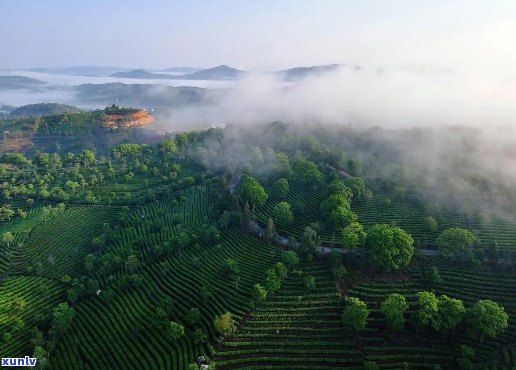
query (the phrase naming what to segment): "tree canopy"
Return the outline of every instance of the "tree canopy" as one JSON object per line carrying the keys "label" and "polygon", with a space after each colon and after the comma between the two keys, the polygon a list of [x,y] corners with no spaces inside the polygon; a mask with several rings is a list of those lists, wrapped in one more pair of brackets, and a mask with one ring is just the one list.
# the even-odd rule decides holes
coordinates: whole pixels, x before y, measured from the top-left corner
{"label": "tree canopy", "polygon": [[290,204],[284,201],[282,201],[277,204],[274,209],[274,218],[276,222],[279,227],[284,228],[291,224],[294,218],[291,208]]}
{"label": "tree canopy", "polygon": [[411,236],[399,227],[392,227],[386,224],[377,224],[369,229],[367,235],[366,243],[369,259],[371,263],[385,271],[396,271],[409,264],[413,255],[415,250],[413,245],[414,241]]}
{"label": "tree canopy", "polygon": [[480,300],[475,303],[473,307],[467,311],[467,317],[473,333],[481,335],[480,336],[482,342],[485,335],[490,337],[495,336],[504,331],[508,326],[508,321],[509,317],[504,308],[491,300]]}
{"label": "tree canopy", "polygon": [[462,252],[469,252],[475,241],[475,237],[472,232],[466,229],[457,227],[453,227],[446,230],[441,233],[436,240],[436,244],[442,254],[448,256],[454,256]]}
{"label": "tree canopy", "polygon": [[348,225],[342,229],[343,243],[344,247],[352,249],[356,248],[364,244],[367,236],[367,234],[361,224],[357,222],[353,222]]}
{"label": "tree canopy", "polygon": [[67,303],[63,302],[58,305],[53,311],[52,316],[52,327],[59,333],[64,333],[70,326],[73,319],[75,315],[75,311],[73,308],[69,307]]}
{"label": "tree canopy", "polygon": [[342,315],[342,321],[344,325],[352,328],[356,330],[364,330],[367,322],[367,318],[369,315],[369,311],[366,303],[355,297],[347,297],[345,301],[346,305]]}
{"label": "tree canopy", "polygon": [[235,333],[236,331],[236,323],[232,316],[232,314],[228,311],[226,311],[226,312],[222,314],[215,317],[214,322],[214,326],[217,332],[218,332],[224,336],[229,336]]}
{"label": "tree canopy", "polygon": [[457,299],[451,298],[445,295],[441,295],[438,299],[438,314],[434,321],[431,325],[437,330],[443,332],[454,331],[456,328],[462,321],[466,312],[465,308],[462,301]]}
{"label": "tree canopy", "polygon": [[423,327],[434,323],[437,318],[439,302],[437,298],[433,292],[423,291],[416,293],[417,299],[417,309],[414,315],[414,323],[416,327],[421,329]]}
{"label": "tree canopy", "polygon": [[282,262],[290,268],[291,268],[299,263],[299,258],[296,253],[297,252],[291,251],[286,251],[282,253],[281,258]]}
{"label": "tree canopy", "polygon": [[408,309],[408,305],[404,296],[400,294],[396,293],[392,293],[385,299],[381,305],[381,311],[385,316],[388,324],[391,329],[397,331],[401,330],[403,327],[405,322],[404,313]]}
{"label": "tree canopy", "polygon": [[167,328],[167,332],[170,338],[174,341],[176,341],[183,336],[184,336],[185,332],[184,330],[184,326],[177,322],[171,321],[168,324]]}
{"label": "tree canopy", "polygon": [[250,176],[244,176],[242,183],[242,194],[243,198],[251,204],[253,208],[257,207],[261,207],[266,202],[268,198],[268,194],[266,192],[264,188],[257,180]]}
{"label": "tree canopy", "polygon": [[280,200],[285,198],[287,195],[289,191],[289,185],[288,180],[284,178],[280,178],[273,184],[272,189],[272,194],[273,198]]}

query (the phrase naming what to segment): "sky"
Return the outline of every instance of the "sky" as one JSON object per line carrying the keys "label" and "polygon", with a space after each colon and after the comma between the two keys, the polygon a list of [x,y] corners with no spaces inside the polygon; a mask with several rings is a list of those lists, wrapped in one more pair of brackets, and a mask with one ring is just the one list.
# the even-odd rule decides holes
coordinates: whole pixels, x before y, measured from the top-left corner
{"label": "sky", "polygon": [[155,69],[176,66],[208,67],[223,64],[254,71],[280,69],[294,66],[339,63],[364,66],[390,66],[487,74],[507,79],[516,79],[516,0],[489,1],[485,0],[454,1],[436,0],[314,0],[236,0],[184,1],[162,0],[98,0],[78,1],[56,0],[0,0],[0,69],[92,65]]}

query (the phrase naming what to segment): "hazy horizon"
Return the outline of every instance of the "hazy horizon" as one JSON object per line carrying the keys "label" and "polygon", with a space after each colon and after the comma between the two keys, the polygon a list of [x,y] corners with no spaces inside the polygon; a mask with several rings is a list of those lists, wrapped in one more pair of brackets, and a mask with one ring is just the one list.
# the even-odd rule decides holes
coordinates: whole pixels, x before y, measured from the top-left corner
{"label": "hazy horizon", "polygon": [[[160,85],[148,91],[153,96],[163,96],[163,86],[189,86],[226,89],[230,91],[207,104],[175,106],[172,102],[160,103],[171,112],[172,122],[205,120],[239,122],[285,120],[351,123],[357,125],[385,125],[389,127],[454,124],[484,127],[507,124],[514,125],[516,90],[516,48],[513,41],[516,37],[516,3],[507,0],[494,3],[483,0],[465,1],[377,1],[363,2],[354,0],[338,1],[286,0],[278,3],[271,0],[239,2],[220,0],[206,3],[196,0],[187,2],[154,0],[143,5],[133,0],[104,2],[99,0],[82,3],[51,0],[43,3],[30,0],[23,3],[3,3],[0,9],[0,69],[16,70],[33,67],[115,66],[153,70],[176,66],[211,67],[223,64],[249,71],[275,71],[298,66],[334,64],[363,67],[357,74],[352,68],[342,68],[331,73],[311,75],[288,86],[277,76],[258,73],[241,76],[235,81],[185,81],[70,77],[57,75],[44,77],[55,85],[72,86],[85,81],[95,83],[115,82]],[[75,93],[54,89],[40,92],[4,91],[0,96],[0,104],[20,105],[27,102],[54,101],[74,103]]]}
{"label": "hazy horizon", "polygon": [[516,3],[509,1],[446,1],[436,0],[424,2],[402,1],[290,1],[275,2],[271,0],[239,2],[224,0],[210,2],[192,1],[187,2],[156,0],[144,3],[133,1],[91,1],[82,3],[53,0],[42,2],[29,0],[22,2],[3,2],[0,8],[0,69],[54,68],[87,65],[155,69],[183,66],[205,68],[225,64],[241,69],[259,71],[334,63],[360,66],[425,68],[435,70],[450,70],[492,76],[503,79],[515,79],[516,49],[512,46],[516,33]]}

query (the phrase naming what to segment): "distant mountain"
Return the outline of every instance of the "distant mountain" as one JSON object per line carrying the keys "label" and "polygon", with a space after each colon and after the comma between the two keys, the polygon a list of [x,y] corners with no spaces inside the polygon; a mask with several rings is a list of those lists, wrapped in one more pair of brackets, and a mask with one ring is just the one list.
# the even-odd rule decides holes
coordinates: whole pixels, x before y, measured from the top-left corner
{"label": "distant mountain", "polygon": [[201,70],[201,68],[185,67],[172,67],[170,68],[169,68],[161,70],[161,72],[175,73],[180,74],[188,74],[196,72]]}
{"label": "distant mountain", "polygon": [[234,80],[247,72],[230,67],[226,65],[221,65],[216,67],[215,67],[198,71],[193,73],[180,76],[177,78],[188,80]]}
{"label": "distant mountain", "polygon": [[37,68],[29,69],[29,71],[46,73],[79,76],[109,76],[115,73],[120,72],[126,72],[131,69],[125,68],[106,66],[73,66],[75,67],[55,68]]}
{"label": "distant mountain", "polygon": [[27,77],[21,76],[0,76],[0,90],[21,89],[34,88],[32,87],[45,85],[45,82],[35,79]]}
{"label": "distant mountain", "polygon": [[289,81],[302,79],[310,76],[319,75],[330,72],[334,71],[343,66],[339,64],[333,64],[329,65],[323,65],[307,67],[297,67],[277,72],[286,80]]}
{"label": "distant mountain", "polygon": [[10,112],[10,117],[31,117],[51,115],[57,114],[68,113],[75,113],[83,111],[76,107],[68,105],[63,104],[51,103],[39,103],[37,104],[31,104],[19,107],[15,109]]}
{"label": "distant mountain", "polygon": [[172,75],[162,74],[160,74],[149,72],[143,69],[137,69],[132,71],[124,72],[120,72],[110,75],[110,77],[122,78],[145,79],[173,79],[176,77]]}
{"label": "distant mountain", "polygon": [[246,72],[224,65],[223,65],[212,68],[206,69],[191,73],[180,75],[176,75],[162,74],[149,72],[143,69],[139,69],[127,72],[121,72],[110,75],[111,77],[124,78],[147,79],[170,79],[193,80],[234,80]]}
{"label": "distant mountain", "polygon": [[201,103],[207,98],[217,94],[217,91],[211,91],[204,89],[192,87],[182,87],[160,86],[159,93],[156,93],[156,85],[146,84],[106,83],[108,84],[84,84],[76,87],[77,97],[81,102],[87,105],[102,105],[104,106],[114,104],[128,106],[138,106],[150,110],[154,108],[171,108]]}

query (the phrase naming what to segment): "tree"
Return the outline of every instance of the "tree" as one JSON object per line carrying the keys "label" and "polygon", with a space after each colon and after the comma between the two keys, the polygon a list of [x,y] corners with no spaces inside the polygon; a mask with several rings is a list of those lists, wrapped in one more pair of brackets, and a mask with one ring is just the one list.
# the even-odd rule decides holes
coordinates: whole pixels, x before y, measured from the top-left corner
{"label": "tree", "polygon": [[366,240],[367,234],[364,230],[363,226],[357,222],[352,222],[342,230],[343,241],[343,245],[348,248],[353,249],[359,246],[364,244],[365,240]]}
{"label": "tree", "polygon": [[409,264],[414,253],[413,238],[407,233],[399,227],[392,227],[386,224],[376,224],[368,232],[366,241],[366,245],[368,250],[369,260],[375,265],[385,271],[396,271]]}
{"label": "tree", "polygon": [[333,179],[330,183],[328,187],[328,193],[331,194],[340,194],[345,196],[348,200],[350,202],[352,198],[353,194],[352,189],[347,186],[346,185],[344,180],[337,179]]}
{"label": "tree", "polygon": [[15,298],[10,305],[9,309],[9,313],[12,315],[16,315],[22,313],[25,309],[27,305],[27,301],[22,298]]}
{"label": "tree", "polygon": [[43,167],[47,168],[50,164],[50,155],[47,153],[39,153],[35,155],[34,160],[34,164],[39,167]]}
{"label": "tree", "polygon": [[291,176],[292,172],[292,169],[288,155],[285,153],[277,153],[275,154],[276,164],[276,173],[281,176],[285,176],[287,177]]}
{"label": "tree", "polygon": [[428,232],[434,232],[436,231],[438,226],[437,221],[431,216],[429,216],[424,218],[424,225]]}
{"label": "tree", "polygon": [[220,315],[215,317],[214,324],[215,330],[224,336],[230,336],[236,332],[236,322],[233,318],[230,312],[226,311],[226,312]]}
{"label": "tree", "polygon": [[95,269],[96,257],[94,254],[90,254],[86,255],[84,264],[87,271],[87,272],[91,274],[94,270]]}
{"label": "tree", "polygon": [[48,353],[43,347],[39,346],[35,346],[32,357],[37,359],[36,363],[38,368],[44,369],[48,368],[50,364],[49,361],[48,357]]}
{"label": "tree", "polygon": [[340,281],[342,281],[348,274],[348,272],[346,268],[342,265],[339,266],[334,268],[333,271],[333,275]]}
{"label": "tree", "polygon": [[335,193],[330,195],[321,203],[320,208],[323,213],[328,214],[334,209],[338,207],[350,208],[350,198],[348,195],[340,193]]}
{"label": "tree", "polygon": [[392,293],[385,299],[381,305],[381,311],[385,316],[388,324],[391,329],[395,331],[400,331],[403,327],[405,322],[404,313],[408,309],[408,305],[404,296],[400,294],[396,293]]}
{"label": "tree", "polygon": [[[198,328],[194,331],[193,335],[195,344],[199,344],[205,343],[208,341],[208,337],[204,331],[200,328]],[[196,368],[197,370],[197,367]]]}
{"label": "tree", "polygon": [[287,227],[288,225],[292,223],[294,217],[289,203],[282,201],[277,204],[274,209],[274,216],[275,220],[280,227],[283,228]]}
{"label": "tree", "polygon": [[331,194],[321,203],[320,208],[326,220],[330,223],[332,227],[337,228],[343,227],[357,220],[356,214],[351,211],[350,203],[351,197],[351,192],[346,193],[335,193]]}
{"label": "tree", "polygon": [[14,241],[14,234],[13,236],[12,232],[5,232],[2,236],[2,241],[7,244],[8,249],[9,248],[11,243]]}
{"label": "tree", "polygon": [[251,222],[252,213],[248,202],[246,202],[244,208],[244,209],[241,215],[240,221],[240,225],[242,229],[243,230],[247,230],[249,226],[250,220]]}
{"label": "tree", "polygon": [[220,236],[219,231],[215,225],[204,224],[199,228],[198,232],[198,236],[201,241],[206,244],[213,244],[217,241]]}
{"label": "tree", "polygon": [[291,251],[286,251],[282,253],[281,257],[281,261],[290,269],[299,263],[299,258],[296,253],[297,252]]}
{"label": "tree", "polygon": [[63,284],[68,285],[72,282],[72,279],[70,275],[66,274],[61,277],[61,281]]}
{"label": "tree", "polygon": [[440,295],[438,303],[438,313],[436,318],[432,324],[435,330],[445,332],[454,331],[456,328],[462,321],[466,312],[465,308],[462,301],[457,299],[451,298],[445,295]]}
{"label": "tree", "polygon": [[288,180],[284,178],[280,178],[273,184],[271,193],[273,198],[279,200],[283,199],[288,195],[289,189],[289,185]]}
{"label": "tree", "polygon": [[184,326],[179,323],[172,321],[171,320],[168,324],[167,328],[167,332],[169,336],[173,341],[177,341],[179,338],[183,337],[185,333],[184,328]]}
{"label": "tree", "polygon": [[44,335],[42,331],[37,328],[39,327],[35,326],[30,330],[31,339],[30,337],[30,343],[35,346],[42,346],[44,343]]}
{"label": "tree", "polygon": [[231,221],[231,213],[226,210],[224,210],[219,219],[219,223],[220,227],[224,227],[227,231],[227,229]]}
{"label": "tree", "polygon": [[78,189],[80,189],[80,185],[78,182],[69,180],[67,182],[66,180],[65,186],[70,192],[71,194],[75,194]]}
{"label": "tree", "polygon": [[260,207],[268,200],[268,195],[263,187],[257,180],[250,176],[244,176],[242,183],[242,194],[243,198],[247,201],[253,206],[253,211],[256,207]]}
{"label": "tree", "polygon": [[424,278],[426,282],[430,287],[434,287],[436,285],[441,283],[442,281],[439,270],[435,265],[424,271]]}
{"label": "tree", "polygon": [[504,331],[508,326],[508,316],[503,307],[490,300],[480,300],[475,303],[473,307],[467,311],[467,319],[471,327],[473,333],[477,335],[480,334],[480,342],[483,343],[484,336],[488,336],[490,337],[495,336]]}
{"label": "tree", "polygon": [[195,326],[199,324],[201,319],[201,313],[199,309],[200,308],[191,308],[188,312],[186,317],[189,324],[193,326]]}
{"label": "tree", "polygon": [[124,175],[124,177],[126,181],[127,182],[128,182],[134,177],[134,173],[132,172],[128,172],[128,173]]}
{"label": "tree", "polygon": [[222,267],[222,272],[224,276],[232,280],[236,279],[240,272],[240,269],[239,265],[237,261],[231,258],[227,258],[224,262],[223,266]]}
{"label": "tree", "polygon": [[256,169],[264,165],[264,160],[262,152],[260,148],[255,146],[256,147],[251,148],[251,160],[250,160],[252,167]]}
{"label": "tree", "polygon": [[367,308],[367,304],[359,299],[354,297],[347,297],[345,301],[346,301],[346,307],[343,312],[342,317],[342,321],[344,325],[352,328],[356,330],[364,330],[366,325],[368,314],[369,316],[369,311]]}
{"label": "tree", "polygon": [[83,164],[85,167],[89,167],[91,165],[95,163],[96,157],[94,152],[88,149],[86,149],[82,151],[81,155]]}
{"label": "tree", "polygon": [[161,153],[165,156],[175,153],[177,151],[177,147],[176,144],[173,139],[167,138],[158,145],[158,147]]}
{"label": "tree", "polygon": [[489,244],[488,250],[487,252],[487,256],[490,262],[495,265],[499,262],[499,250],[497,241],[496,240],[490,243]]}
{"label": "tree", "polygon": [[302,159],[297,161],[294,165],[294,173],[297,178],[305,185],[310,186],[317,185],[321,180],[323,175],[318,169],[316,164],[311,161]]}
{"label": "tree", "polygon": [[189,134],[186,132],[182,132],[184,133],[179,133],[174,136],[175,144],[176,142],[177,147],[181,149],[185,149],[188,144],[189,140]]}
{"label": "tree", "polygon": [[316,281],[315,282],[315,277],[311,275],[308,275],[304,277],[304,283],[305,287],[307,290],[311,290],[315,289]]}
{"label": "tree", "polygon": [[100,236],[98,236],[92,239],[91,243],[94,248],[100,251],[105,244],[105,236],[104,234]]}
{"label": "tree", "polygon": [[265,239],[267,242],[269,246],[270,246],[273,239],[276,234],[274,223],[271,217],[270,216],[265,230]]}
{"label": "tree", "polygon": [[168,322],[167,312],[166,312],[165,308],[161,307],[157,307],[151,318],[151,324],[156,328],[167,328]]}
{"label": "tree", "polygon": [[14,317],[13,321],[11,324],[11,329],[15,332],[21,331],[25,326],[25,323],[22,318],[18,317]]}
{"label": "tree", "polygon": [[333,209],[329,212],[329,221],[332,226],[337,229],[342,226],[347,225],[357,220],[357,215],[348,207],[339,206]]}
{"label": "tree", "polygon": [[458,365],[460,369],[465,370],[470,370],[474,369],[475,365],[474,359],[475,355],[475,351],[470,347],[466,345],[461,345],[459,355],[456,360]]}
{"label": "tree", "polygon": [[437,318],[439,302],[434,293],[425,291],[421,291],[416,294],[418,301],[418,307],[414,315],[414,323],[417,328],[420,329],[427,325],[434,323]]}
{"label": "tree", "polygon": [[365,181],[360,177],[352,177],[345,180],[344,179],[344,184],[351,189],[353,196],[357,199],[361,199],[364,194],[366,190],[366,188]]}
{"label": "tree", "polygon": [[266,270],[266,275],[265,284],[266,290],[272,293],[273,293],[280,289],[281,285],[281,281],[277,274],[275,269],[271,268],[271,269]]}
{"label": "tree", "polygon": [[258,283],[253,286],[253,297],[259,302],[264,300],[267,296],[267,291],[263,286]]}
{"label": "tree", "polygon": [[318,224],[309,224],[311,225],[304,228],[303,236],[300,244],[301,246],[301,251],[306,255],[311,254],[314,250],[316,246],[320,245],[321,239],[317,232],[318,228]]}
{"label": "tree", "polygon": [[52,317],[52,326],[58,334],[64,333],[70,326],[73,319],[75,315],[75,310],[67,305],[69,303],[63,302],[58,305],[53,311]]}
{"label": "tree", "polygon": [[8,207],[0,207],[0,221],[4,221],[6,220],[10,221],[13,216],[15,215],[15,211]]}
{"label": "tree", "polygon": [[277,262],[274,266],[274,267],[276,274],[280,280],[284,280],[286,277],[288,273],[288,268],[281,262]]}
{"label": "tree", "polygon": [[462,252],[470,253],[471,248],[475,242],[475,237],[471,231],[466,229],[457,227],[453,227],[446,230],[441,233],[438,237],[435,242],[439,249],[442,254],[446,256],[455,256]]}
{"label": "tree", "polygon": [[73,306],[78,298],[79,298],[79,292],[77,288],[71,288],[67,290],[67,301]]}
{"label": "tree", "polygon": [[128,256],[125,265],[127,269],[130,273],[132,273],[140,266],[140,262],[137,257],[136,255],[132,254]]}

